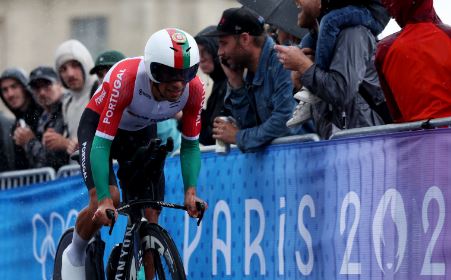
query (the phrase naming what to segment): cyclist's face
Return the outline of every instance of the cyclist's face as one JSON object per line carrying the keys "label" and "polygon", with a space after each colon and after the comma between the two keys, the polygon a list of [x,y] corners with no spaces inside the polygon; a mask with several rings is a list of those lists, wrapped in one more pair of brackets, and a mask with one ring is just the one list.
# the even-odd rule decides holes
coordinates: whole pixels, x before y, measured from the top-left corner
{"label": "cyclist's face", "polygon": [[153,84],[159,89],[153,94],[155,95],[159,95],[155,97],[160,100],[166,100],[172,102],[177,101],[181,96],[185,88],[187,83],[183,81],[172,81],[170,82],[161,83],[157,84]]}

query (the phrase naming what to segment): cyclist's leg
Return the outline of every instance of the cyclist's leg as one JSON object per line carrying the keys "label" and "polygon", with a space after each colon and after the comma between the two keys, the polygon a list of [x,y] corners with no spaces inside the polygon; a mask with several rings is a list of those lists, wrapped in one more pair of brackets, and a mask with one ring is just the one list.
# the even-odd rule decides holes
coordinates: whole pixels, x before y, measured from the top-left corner
{"label": "cyclist's leg", "polygon": [[[97,209],[97,197],[92,176],[92,172],[90,162],[90,156],[91,147],[99,119],[99,115],[88,109],[83,114],[80,121],[83,124],[79,126],[78,135],[79,142],[81,143],[80,154],[80,164],[83,177],[89,193],[89,204],[78,215],[72,242],[66,250],[66,255],[70,263],[74,266],[84,266],[84,262],[86,254],[86,249],[89,241],[100,228],[102,225],[97,224],[92,221],[92,217]],[[115,205],[118,205],[119,201],[119,194],[115,177],[111,161],[110,162],[110,175],[109,179],[110,191]]]}
{"label": "cyclist's leg", "polygon": [[[120,185],[124,192],[127,193],[131,192],[135,194],[136,192],[140,193],[139,190],[132,189],[137,186],[127,186],[127,183],[135,170],[131,170],[127,167],[126,162],[131,161],[140,148],[145,147],[149,144],[150,140],[157,137],[156,130],[156,125],[153,124],[141,130],[133,132],[127,132],[119,130],[116,137],[119,140],[113,145],[114,151],[113,157],[118,160],[119,166],[118,177],[120,181]],[[143,258],[144,264],[146,268],[146,279],[153,279],[154,272],[153,265],[153,259],[150,254],[145,254]],[[149,221],[157,223],[159,212],[153,211],[145,211],[145,216]],[[153,196],[149,198],[154,198]]]}

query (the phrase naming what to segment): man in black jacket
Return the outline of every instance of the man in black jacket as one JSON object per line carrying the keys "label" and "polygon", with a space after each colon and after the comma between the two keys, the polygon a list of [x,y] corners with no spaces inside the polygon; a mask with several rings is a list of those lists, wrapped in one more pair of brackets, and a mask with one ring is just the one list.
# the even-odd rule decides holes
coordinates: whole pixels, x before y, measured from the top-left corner
{"label": "man in black jacket", "polygon": [[[333,52],[332,59],[327,68],[322,67],[312,60],[308,55],[314,54],[314,50],[307,48],[301,49],[297,47],[276,46],[279,60],[286,68],[299,73],[301,83],[314,95],[323,100],[312,105],[312,115],[316,125],[318,134],[325,139],[329,138],[335,131],[346,129],[379,125],[385,123],[380,115],[375,111],[374,106],[379,105],[385,101],[374,65],[374,56],[376,45],[376,37],[365,25],[351,25],[340,28]],[[301,9],[299,16],[299,26],[311,29],[318,28],[317,21],[324,17],[338,6],[324,6],[326,1],[316,0],[296,0]]]}
{"label": "man in black jacket", "polygon": [[37,128],[34,132],[28,127],[20,127],[15,130],[14,135],[14,139],[16,143],[24,148],[31,167],[35,168],[44,167],[52,167],[57,170],[63,165],[68,163],[69,157],[65,150],[61,150],[50,142],[43,138],[44,132],[50,131],[58,133],[62,135],[66,134],[62,112],[62,103],[63,91],[62,86],[55,71],[50,67],[38,67],[31,72],[29,85],[38,102],[44,109],[44,111],[39,119]]}
{"label": "man in black jacket", "polygon": [[[12,136],[18,127],[29,127],[32,131],[36,131],[39,118],[43,110],[35,101],[31,93],[27,88],[28,80],[27,76],[24,71],[18,68],[8,68],[0,75],[0,86],[1,94],[0,96],[6,106],[16,117],[15,123],[12,127]],[[21,146],[16,144],[14,145],[15,163],[13,169],[17,170],[30,168],[30,166],[24,150]]]}

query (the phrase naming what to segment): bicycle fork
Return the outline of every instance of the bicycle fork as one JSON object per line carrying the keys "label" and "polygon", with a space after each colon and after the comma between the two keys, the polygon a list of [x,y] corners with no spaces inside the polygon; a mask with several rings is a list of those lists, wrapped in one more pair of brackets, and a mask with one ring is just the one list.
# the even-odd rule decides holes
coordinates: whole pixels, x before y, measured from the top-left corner
{"label": "bicycle fork", "polygon": [[121,249],[119,260],[117,264],[117,270],[115,274],[115,280],[127,280],[136,279],[137,272],[137,268],[140,267],[140,261],[142,260],[142,256],[139,255],[140,250],[139,231],[140,224],[131,224],[127,225],[125,234]]}

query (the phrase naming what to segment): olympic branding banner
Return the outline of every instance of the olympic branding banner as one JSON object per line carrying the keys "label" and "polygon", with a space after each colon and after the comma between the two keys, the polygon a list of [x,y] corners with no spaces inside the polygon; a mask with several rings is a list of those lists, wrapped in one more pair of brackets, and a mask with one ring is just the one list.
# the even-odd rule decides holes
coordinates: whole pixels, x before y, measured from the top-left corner
{"label": "olympic branding banner", "polygon": [[[209,153],[203,153],[198,194],[210,204],[200,228],[180,210],[163,209],[161,224],[169,230],[180,251],[189,279],[423,279],[451,279],[451,242],[450,205],[451,129],[432,130],[311,143],[303,143],[272,146],[260,153],[243,154],[236,150],[225,156]],[[72,225],[77,214],[87,201],[87,194],[80,177],[8,191],[0,192],[0,232],[2,239],[0,246],[3,256],[0,261],[0,278],[5,279],[51,279],[54,252],[59,238],[64,229]],[[166,165],[166,200],[170,202],[183,202],[182,183],[178,158],[169,158]],[[125,226],[122,218],[110,238],[103,229],[107,255],[114,243],[119,242]]]}

